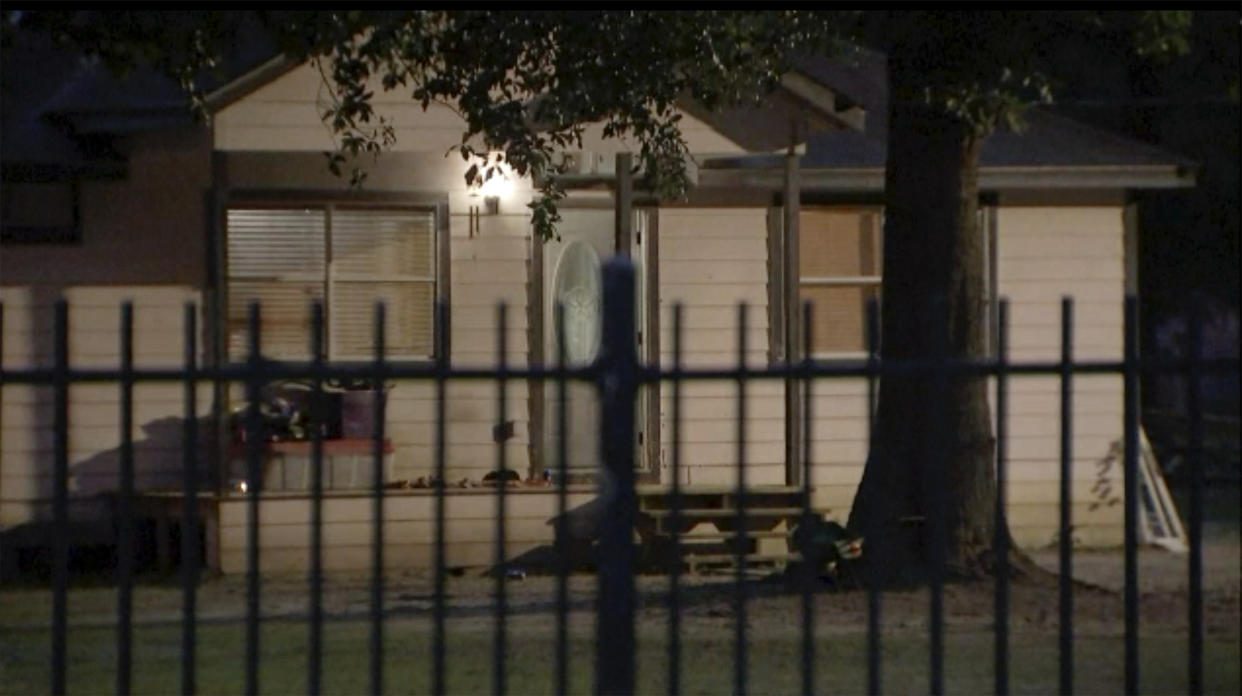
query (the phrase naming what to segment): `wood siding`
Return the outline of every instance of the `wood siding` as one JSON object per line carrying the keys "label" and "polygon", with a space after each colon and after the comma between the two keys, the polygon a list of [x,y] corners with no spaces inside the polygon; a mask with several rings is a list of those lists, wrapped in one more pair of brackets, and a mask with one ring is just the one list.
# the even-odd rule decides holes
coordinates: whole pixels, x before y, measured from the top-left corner
{"label": "wood siding", "polygon": [[[671,366],[674,343],[672,329],[673,306],[683,305],[682,362],[687,367],[734,367],[738,365],[738,304],[748,304],[746,365],[764,367],[768,360],[767,212],[764,208],[659,209],[660,259],[660,348],[662,365]],[[737,384],[725,381],[683,384],[681,465],[683,482],[694,485],[729,484],[736,482],[737,444]],[[784,484],[784,412],[783,387],[779,381],[755,380],[746,383],[746,481],[751,484]],[[672,388],[661,389],[661,473],[667,481],[671,470]]]}
{"label": "wood siding", "polygon": [[[998,207],[997,271],[999,295],[1010,299],[1010,357],[1016,361],[1054,361],[1060,359],[1060,305],[1062,296],[1075,298],[1074,346],[1074,360],[1117,360],[1123,357],[1123,310],[1125,279],[1123,205],[1057,207],[1005,206]],[[1073,431],[1073,484],[1075,539],[1084,544],[1115,545],[1122,542],[1122,462],[1112,447],[1122,439],[1123,394],[1121,376],[1078,376],[1074,382]],[[1044,546],[1055,543],[1059,471],[1059,380],[1055,377],[1024,377],[1012,379],[1008,423],[1010,439],[1009,452],[1011,529],[1017,542],[1027,546]]]}
{"label": "wood siding", "polygon": [[[495,489],[452,489],[446,495],[446,564],[450,567],[485,567],[493,565],[495,557],[496,495]],[[309,526],[311,502],[306,496],[271,496],[261,502],[260,563],[263,573],[304,572],[309,566],[310,544]],[[385,568],[426,568],[433,567],[435,498],[430,491],[388,494],[384,507],[385,543]],[[323,566],[326,571],[370,569],[374,519],[372,500],[364,495],[331,495],[323,501]],[[521,566],[523,556],[554,545],[556,498],[554,489],[512,489],[506,495],[506,557]],[[246,572],[248,504],[244,496],[233,496],[220,502],[220,538],[221,570],[226,573]],[[571,539],[589,539],[595,521],[590,503],[596,498],[594,491],[570,491],[568,498]]]}
{"label": "wood siding", "polygon": [[[1122,358],[1122,303],[1125,282],[1121,205],[1092,207],[1003,207],[997,211],[997,270],[999,294],[1010,301],[1010,358],[1015,361],[1056,361],[1060,355],[1060,302],[1063,294],[1076,298],[1075,357],[1079,360],[1118,359]],[[1008,423],[1010,526],[1016,542],[1027,547],[1046,546],[1056,540],[1059,464],[1059,383],[1056,377],[1021,377],[1011,379]],[[1121,463],[1109,450],[1122,434],[1121,378],[1113,376],[1082,376],[1075,380],[1073,493],[1076,540],[1095,546],[1121,542]],[[867,453],[866,383],[860,379],[817,380],[814,387],[811,457],[817,504],[842,521],[846,520]],[[988,399],[995,412],[995,383]]]}
{"label": "wood siding", "polygon": [[[62,295],[69,302],[69,365],[74,368],[115,368],[119,366],[120,304],[127,299],[134,302],[134,356],[137,366],[176,367],[184,361],[183,322],[185,302],[202,303],[200,289],[206,281],[207,195],[211,186],[210,139],[205,128],[142,133],[125,140],[128,169],[122,180],[81,182],[81,242],[70,245],[6,245],[0,249],[0,301],[4,306],[2,363],[9,368],[51,367],[53,359],[53,302]],[[52,470],[52,388],[7,384],[0,387],[0,530],[48,517]],[[77,384],[69,389],[69,448],[70,494],[76,499],[116,486],[120,438],[119,387],[115,384]],[[133,433],[137,482],[147,487],[178,484],[184,394],[180,384],[148,383],[135,387]],[[69,508],[76,517],[100,513],[99,506],[77,501]],[[199,415],[209,414],[210,389],[205,384],[199,388]]]}
{"label": "wood siding", "polygon": [[[194,288],[174,286],[83,286],[63,288],[25,287],[0,287],[0,301],[4,302],[3,361],[9,367],[50,367],[53,360],[53,301],[62,292],[69,305],[69,363],[71,368],[119,368],[120,358],[120,303],[128,299],[134,302],[134,364],[152,368],[175,368],[184,365],[183,327],[185,303],[199,303],[199,294]],[[51,495],[53,450],[52,387],[5,384],[0,395],[0,528],[31,522]],[[121,421],[118,384],[76,384],[69,388],[68,454],[70,496],[83,497],[114,489],[118,486]],[[134,387],[133,438],[136,485],[143,489],[180,486],[184,408],[184,384],[147,382]],[[205,420],[210,414],[210,385],[199,384],[197,414]]]}
{"label": "wood siding", "polygon": [[[318,71],[304,64],[257,90],[241,100],[221,110],[214,118],[216,148],[222,150],[306,150],[318,152],[333,149],[331,130],[321,119],[324,109],[330,104]],[[426,111],[403,90],[386,91],[376,82],[373,102],[378,115],[389,118],[395,129],[395,151],[442,153],[455,144],[460,144],[465,122],[449,107],[433,103]],[[679,125],[692,153],[741,154],[742,149],[700,120],[681,111]],[[583,149],[588,152],[607,153],[635,149],[631,143],[603,137],[602,125],[592,124],[583,134]],[[480,146],[482,140],[477,138],[473,145]]]}

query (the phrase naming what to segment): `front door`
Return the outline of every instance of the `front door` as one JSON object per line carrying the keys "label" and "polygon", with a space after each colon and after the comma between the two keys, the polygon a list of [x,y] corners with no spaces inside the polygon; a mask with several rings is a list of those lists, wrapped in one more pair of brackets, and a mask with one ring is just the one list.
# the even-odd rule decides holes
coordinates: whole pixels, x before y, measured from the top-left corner
{"label": "front door", "polygon": [[[615,235],[613,211],[604,209],[583,210],[561,209],[560,240],[549,240],[544,246],[544,302],[546,359],[549,365],[555,366],[563,353],[567,366],[579,367],[591,364],[599,356],[602,331],[603,301],[602,264],[614,254]],[[601,407],[595,386],[584,382],[571,382],[566,385],[565,401],[560,400],[557,384],[545,384],[545,467],[555,472],[560,466],[560,416],[563,409],[567,419],[564,450],[570,477],[592,478],[600,465],[600,429]],[[562,307],[564,325],[562,345],[556,326],[557,303]],[[642,269],[639,263],[638,308],[642,308]],[[636,447],[637,467],[643,469],[642,447]],[[640,429],[643,423],[641,403],[635,416]],[[641,441],[641,434],[636,434],[636,442]]]}

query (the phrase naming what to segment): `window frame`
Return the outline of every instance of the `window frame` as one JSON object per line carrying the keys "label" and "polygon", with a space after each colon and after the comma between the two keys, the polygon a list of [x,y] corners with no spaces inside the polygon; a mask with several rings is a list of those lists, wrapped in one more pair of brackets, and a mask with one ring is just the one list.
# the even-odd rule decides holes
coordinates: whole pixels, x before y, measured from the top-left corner
{"label": "window frame", "polygon": [[[794,286],[797,291],[794,300],[795,307],[791,316],[801,323],[804,287],[847,287],[874,288],[878,291],[882,290],[884,247],[884,206],[879,204],[855,204],[851,205],[823,205],[801,206],[800,213],[823,211],[842,213],[872,214],[876,216],[876,230],[879,237],[880,256],[879,261],[880,273],[871,275],[843,276],[836,275],[804,277],[801,272],[801,255],[805,246],[802,237],[806,232],[801,218],[798,227],[798,256],[791,270],[795,275]],[[869,357],[866,349],[855,351],[820,351],[812,344],[809,359],[817,362],[854,361]],[[866,324],[864,315],[862,340],[866,344]],[[814,337],[803,337],[809,345]],[[800,327],[799,332],[803,331],[805,327]]]}
{"label": "window frame", "polygon": [[[225,362],[232,364],[243,363],[247,357],[232,354],[228,347],[229,296],[232,279],[228,254],[228,215],[230,210],[281,210],[316,209],[324,211],[324,268],[322,276],[314,279],[323,286],[325,360],[342,365],[362,365],[373,361],[373,355],[335,354],[336,332],[332,319],[332,297],[334,285],[352,282],[381,282],[375,278],[342,278],[336,273],[332,259],[332,214],[337,210],[360,211],[405,211],[431,213],[432,219],[431,277],[401,278],[400,282],[431,283],[431,316],[432,336],[430,351],[425,355],[385,353],[385,361],[407,364],[433,364],[439,357],[437,350],[449,351],[449,336],[436,317],[436,304],[449,304],[451,283],[450,228],[448,198],[445,194],[413,194],[382,192],[353,192],[347,196],[339,193],[273,190],[243,191],[235,190],[230,192],[220,207],[220,314]],[[309,346],[305,357],[263,359],[296,363],[310,360]]]}
{"label": "window frame", "polygon": [[[994,193],[981,193],[978,207],[978,227],[984,248],[984,348],[986,359],[998,356],[999,309],[998,266],[998,221],[999,205]],[[801,321],[801,288],[806,285],[853,287],[873,285],[882,289],[883,274],[884,224],[885,206],[881,204],[861,203],[857,204],[803,206],[801,210],[872,211],[878,216],[881,254],[880,274],[872,276],[816,276],[808,280],[801,276],[799,258],[790,270],[795,275],[794,284],[798,291],[789,316],[796,317]],[[867,351],[845,351],[817,352],[813,350],[810,359],[817,362],[846,362],[869,358]],[[803,229],[800,221],[798,232],[800,237]],[[803,247],[799,238],[799,254]]]}

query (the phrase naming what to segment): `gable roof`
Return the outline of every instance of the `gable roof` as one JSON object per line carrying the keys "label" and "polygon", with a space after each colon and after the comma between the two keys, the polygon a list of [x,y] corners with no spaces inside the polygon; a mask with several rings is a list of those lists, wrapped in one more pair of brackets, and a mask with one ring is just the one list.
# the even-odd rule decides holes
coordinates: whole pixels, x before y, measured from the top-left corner
{"label": "gable roof", "polygon": [[[125,160],[108,146],[107,135],[193,124],[185,95],[174,82],[153,70],[140,68],[125,78],[114,77],[103,66],[78,59],[42,41],[20,36],[3,55],[4,120],[2,157],[5,177],[32,178],[57,173],[73,176],[116,176]],[[801,160],[805,190],[881,191],[886,154],[887,92],[884,55],[861,49],[837,58],[808,57],[799,62],[799,71],[786,77],[774,95],[762,107],[726,109],[710,114],[687,103],[686,109],[747,150],[761,152],[779,151],[791,143],[790,123],[795,120],[807,146]],[[1074,188],[1086,186],[1155,188],[1193,185],[1194,163],[1164,150],[1076,122],[1043,109],[1031,109],[1023,132],[998,131],[988,138],[981,153],[981,188],[1025,187]],[[219,76],[205,85],[209,110],[216,111],[285,73],[299,64],[280,55],[268,37],[254,30],[234,44]],[[784,156],[759,154],[712,158],[702,163],[701,182],[778,188]]]}
{"label": "gable roof", "polygon": [[115,175],[123,169],[123,160],[106,147],[77,142],[47,115],[46,105],[57,98],[85,67],[77,56],[55,50],[49,42],[18,33],[0,56],[0,86],[4,106],[0,113],[0,151],[5,179],[37,180],[56,177],[57,172],[71,176]]}
{"label": "gable roof", "polygon": [[[4,145],[0,150],[5,179],[36,180],[71,178],[112,178],[124,175],[125,157],[113,147],[112,136],[143,131],[192,126],[196,123],[187,96],[176,82],[148,66],[140,66],[124,77],[115,76],[97,60],[90,60],[53,43],[45,36],[18,31],[0,56],[0,84],[3,90],[2,128]],[[239,38],[229,49],[217,74],[204,76],[200,84],[207,93],[208,106],[237,94],[235,86],[244,78],[270,65],[275,45],[256,27],[242,27]]]}
{"label": "gable roof", "polygon": [[[981,188],[1018,187],[1050,188],[1096,186],[1131,188],[1161,188],[1193,185],[1194,162],[1160,148],[1089,126],[1040,107],[1026,112],[1026,126],[1020,133],[1000,128],[985,140],[980,156]],[[888,101],[884,54],[860,49],[839,58],[810,57],[802,60],[799,67],[841,95],[867,108],[866,126],[861,131],[837,131],[821,133],[809,138],[800,168],[810,175],[803,187],[849,190],[882,190],[887,147]],[[784,167],[781,156],[718,158],[704,164],[705,169],[760,170]],[[758,183],[753,171],[748,180]]]}
{"label": "gable roof", "polygon": [[[0,152],[7,178],[119,176],[124,172],[124,157],[107,147],[111,135],[194,125],[186,96],[178,84],[150,67],[140,67],[120,78],[97,62],[76,57],[42,37],[18,33],[14,45],[4,53],[4,130],[6,145]],[[688,102],[683,107],[742,148],[756,153],[785,148],[793,135],[803,140],[810,133],[842,128],[862,129],[863,111],[851,102],[838,104],[832,91],[806,74],[788,74],[767,101],[756,107],[737,107],[709,113]],[[256,26],[242,27],[242,34],[230,48],[217,75],[208,75],[202,83],[208,112],[215,113],[302,64],[279,53],[271,39]]]}

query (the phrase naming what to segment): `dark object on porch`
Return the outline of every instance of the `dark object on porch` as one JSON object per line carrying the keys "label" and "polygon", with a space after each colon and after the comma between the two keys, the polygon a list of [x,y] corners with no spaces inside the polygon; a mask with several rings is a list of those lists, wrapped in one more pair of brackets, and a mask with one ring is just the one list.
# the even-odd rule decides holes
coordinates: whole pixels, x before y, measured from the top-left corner
{"label": "dark object on porch", "polygon": [[863,538],[852,535],[839,523],[813,516],[797,526],[792,535],[792,547],[819,577],[837,583],[858,584],[853,568],[854,563],[861,558],[863,549]]}
{"label": "dark object on porch", "polygon": [[492,471],[487,473],[483,478],[484,484],[493,483],[498,481],[511,482],[515,483],[520,482],[520,475],[515,471],[511,469],[506,469],[502,471]]}

